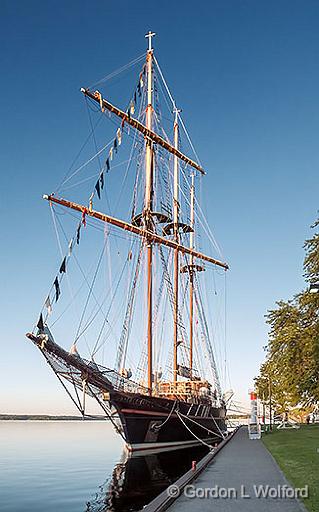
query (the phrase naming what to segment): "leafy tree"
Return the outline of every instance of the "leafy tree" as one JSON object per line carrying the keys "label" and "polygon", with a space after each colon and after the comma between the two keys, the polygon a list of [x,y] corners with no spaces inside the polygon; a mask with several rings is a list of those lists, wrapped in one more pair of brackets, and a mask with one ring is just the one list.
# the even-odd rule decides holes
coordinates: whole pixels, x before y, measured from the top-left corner
{"label": "leafy tree", "polygon": [[[319,293],[311,294],[308,288],[287,301],[277,301],[275,309],[268,311],[266,321],[269,325],[269,333],[266,358],[260,369],[260,374],[255,380],[259,396],[269,399],[269,380],[271,384],[273,398],[280,412],[298,406],[310,406],[319,402]],[[304,263],[304,276],[307,283],[319,283],[319,234],[315,233],[312,238],[305,242],[304,246],[306,253]],[[319,226],[319,220],[311,227],[315,228]]]}

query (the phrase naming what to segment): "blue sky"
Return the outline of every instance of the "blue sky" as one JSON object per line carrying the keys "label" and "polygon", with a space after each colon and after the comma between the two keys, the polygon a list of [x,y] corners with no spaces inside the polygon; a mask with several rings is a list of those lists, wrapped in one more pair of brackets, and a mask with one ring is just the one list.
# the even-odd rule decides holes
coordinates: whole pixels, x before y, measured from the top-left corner
{"label": "blue sky", "polygon": [[309,227],[317,215],[318,197],[319,72],[318,67],[319,33],[319,3],[314,1],[214,1],[198,3],[184,1],[152,3],[141,1],[40,2],[2,1],[0,28],[2,55],[0,151],[2,196],[1,209],[2,226],[0,319],[1,337],[1,385],[0,412],[52,412],[73,410],[37,352],[23,336],[31,328],[57,264],[57,256],[48,208],[41,199],[43,193],[54,190],[72,161],[87,131],[87,114],[78,88],[93,82],[141,54],[145,49],[144,35],[150,28],[157,33],[154,43],[156,54],[178,102],[198,153],[207,170],[205,185],[208,219],[231,267],[228,277],[228,356],[232,386],[241,399],[245,398],[263,357],[262,347],[266,342],[265,312],[279,299],[290,297],[302,287],[303,240],[310,235]]}

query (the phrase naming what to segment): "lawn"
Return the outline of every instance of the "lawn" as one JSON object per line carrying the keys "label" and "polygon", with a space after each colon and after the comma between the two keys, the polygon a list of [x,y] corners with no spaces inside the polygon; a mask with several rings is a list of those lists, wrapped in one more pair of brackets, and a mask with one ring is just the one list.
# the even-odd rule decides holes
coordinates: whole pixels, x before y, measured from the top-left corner
{"label": "lawn", "polygon": [[299,430],[292,429],[286,430],[277,430],[275,427],[272,433],[263,435],[263,442],[272,454],[287,478],[293,487],[300,487],[309,486],[309,498],[304,500],[304,504],[310,512],[319,512],[319,424],[301,426]]}

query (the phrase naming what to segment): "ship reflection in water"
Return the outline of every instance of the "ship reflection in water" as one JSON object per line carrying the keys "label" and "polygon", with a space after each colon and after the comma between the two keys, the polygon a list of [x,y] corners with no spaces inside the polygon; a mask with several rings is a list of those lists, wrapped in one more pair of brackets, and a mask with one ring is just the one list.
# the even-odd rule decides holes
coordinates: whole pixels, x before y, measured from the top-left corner
{"label": "ship reflection in water", "polygon": [[85,512],[102,512],[106,511],[119,512],[129,512],[141,510],[143,507],[163,491],[183,474],[190,469],[194,460],[198,461],[208,453],[207,447],[198,447],[142,456],[130,456],[125,453],[122,456],[122,462],[118,463],[114,468],[111,479],[101,486],[95,497],[87,503],[87,507]]}

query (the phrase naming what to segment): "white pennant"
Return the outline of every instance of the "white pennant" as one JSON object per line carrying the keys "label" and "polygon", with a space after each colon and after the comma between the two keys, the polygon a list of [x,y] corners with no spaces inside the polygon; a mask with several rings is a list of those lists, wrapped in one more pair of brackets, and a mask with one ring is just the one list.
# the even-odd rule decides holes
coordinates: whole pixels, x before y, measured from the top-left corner
{"label": "white pennant", "polygon": [[73,248],[73,238],[72,237],[70,241],[69,242],[68,249],[69,253],[69,257],[71,255]]}
{"label": "white pennant", "polygon": [[52,307],[50,299],[50,297],[48,296],[45,302],[45,305],[47,309],[49,316],[52,312]]}
{"label": "white pennant", "polygon": [[121,145],[122,139],[122,133],[120,128],[118,128],[117,133],[118,146],[119,145]]}

